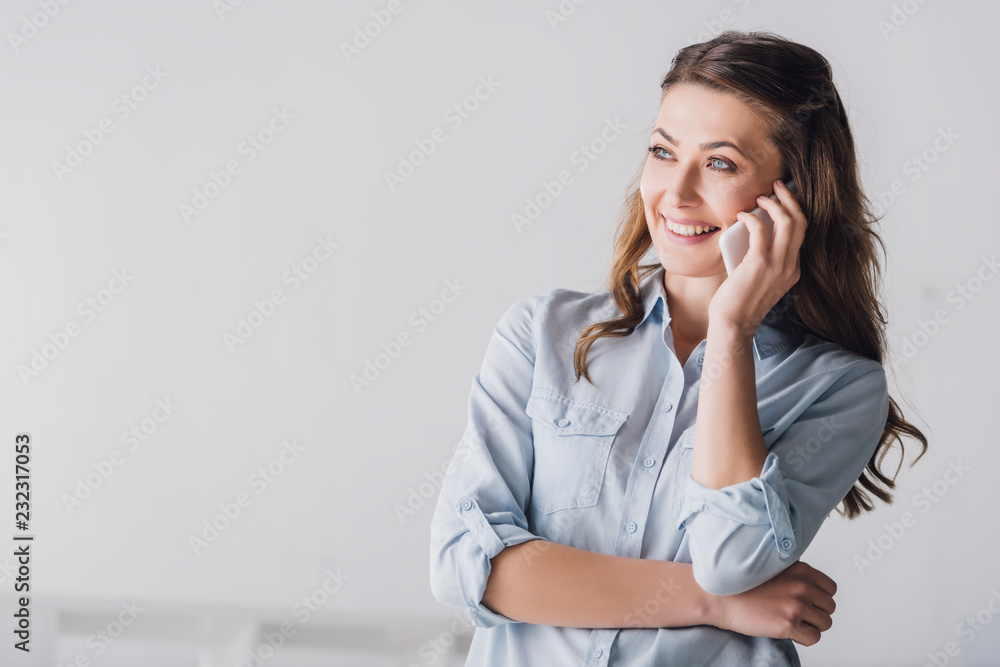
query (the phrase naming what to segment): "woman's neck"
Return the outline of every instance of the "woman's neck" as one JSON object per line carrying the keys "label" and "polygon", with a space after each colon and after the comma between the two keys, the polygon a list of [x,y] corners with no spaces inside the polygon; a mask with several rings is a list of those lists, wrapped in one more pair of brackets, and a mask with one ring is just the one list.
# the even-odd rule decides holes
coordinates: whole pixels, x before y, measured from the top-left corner
{"label": "woman's neck", "polygon": [[670,326],[675,341],[694,346],[707,337],[709,319],[708,306],[717,289],[726,278],[725,274],[700,278],[676,275],[665,272],[664,277],[664,289],[666,293],[669,313],[671,319]]}

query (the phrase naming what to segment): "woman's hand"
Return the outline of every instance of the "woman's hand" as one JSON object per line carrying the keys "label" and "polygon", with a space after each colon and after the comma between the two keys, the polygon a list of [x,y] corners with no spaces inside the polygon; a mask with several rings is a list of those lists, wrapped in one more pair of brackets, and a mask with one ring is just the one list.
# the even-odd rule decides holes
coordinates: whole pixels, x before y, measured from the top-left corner
{"label": "woman's hand", "polygon": [[821,633],[832,626],[832,615],[836,606],[833,599],[837,586],[831,578],[801,561],[797,561],[779,575],[751,590],[733,596],[711,596],[718,606],[714,625],[746,635],[792,640],[804,646],[810,646],[820,641]]}
{"label": "woman's hand", "polygon": [[718,288],[709,305],[709,321],[730,323],[746,335],[752,335],[769,311],[800,277],[799,252],[804,238],[807,221],[793,193],[780,181],[775,181],[774,188],[778,201],[762,196],[757,198],[757,204],[766,211],[774,222],[773,241],[768,247],[763,221],[748,212],[739,212],[737,218],[747,226],[750,236],[748,253],[741,262]]}

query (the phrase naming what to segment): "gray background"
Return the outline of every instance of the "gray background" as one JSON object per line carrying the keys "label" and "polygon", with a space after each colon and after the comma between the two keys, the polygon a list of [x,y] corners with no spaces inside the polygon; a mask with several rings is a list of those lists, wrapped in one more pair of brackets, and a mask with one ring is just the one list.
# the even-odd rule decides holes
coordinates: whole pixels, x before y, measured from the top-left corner
{"label": "gray background", "polygon": [[[13,499],[13,435],[33,436],[31,533],[37,535],[32,566],[37,664],[67,663],[82,653],[98,664],[229,664],[266,621],[287,619],[294,604],[339,571],[343,583],[267,664],[457,664],[472,633],[429,594],[428,541],[437,477],[464,430],[469,387],[499,316],[515,301],[557,287],[606,290],[614,228],[628,182],[641,164],[658,106],[660,81],[677,49],[728,28],[768,29],[817,49],[829,59],[853,124],[866,187],[886,213],[880,229],[889,251],[883,294],[890,318],[890,394],[932,441],[928,454],[911,470],[916,444],[910,439],[894,503],[851,523],[833,514],[803,558],[839,582],[834,627],[801,653],[805,665],[915,665],[945,659],[949,665],[983,665],[1000,652],[999,608],[996,432],[989,427],[998,368],[995,341],[1000,285],[988,263],[1000,244],[989,197],[996,194],[996,2],[584,2],[553,25],[559,2],[409,2],[357,53],[347,59],[341,48],[390,3],[248,0],[221,14],[210,0],[144,3],[80,0],[44,18],[42,4],[21,0],[0,6],[4,32],[0,222],[0,399],[4,458],[0,497]],[[85,641],[134,599],[145,611],[100,657]],[[519,233],[511,219],[565,168],[573,183]],[[446,139],[395,189],[384,178],[438,128]],[[197,554],[189,541],[243,492],[251,503]],[[242,344],[228,346],[225,337],[277,288],[284,298]],[[186,222],[181,212],[232,159],[241,170]],[[598,137],[609,118],[626,127],[583,171],[573,154]],[[359,392],[350,381],[402,334],[407,342]],[[13,610],[13,556],[0,557],[4,615]],[[66,505],[78,487],[110,464],[113,472],[77,504]],[[313,272],[296,288],[282,277],[300,262]],[[240,143],[259,133],[270,142],[251,159]],[[262,489],[250,476],[269,464],[281,473]],[[131,449],[120,436],[145,422],[148,435]],[[265,132],[276,108],[293,115],[280,132]],[[71,149],[89,153],[69,173],[58,173]],[[301,450],[287,465],[273,462],[293,438]],[[979,632],[962,635],[958,625],[981,610]],[[309,264],[320,236],[338,248]],[[36,352],[50,357],[38,374],[23,376]],[[915,519],[897,539],[891,528],[907,511]],[[457,128],[445,113],[464,104],[468,115]],[[158,424],[157,399],[178,406]],[[482,78],[498,84],[488,95],[473,97]],[[104,299],[94,318],[78,305]],[[123,118],[122,94],[140,100]],[[969,469],[958,478],[945,473],[957,461]],[[439,636],[452,648],[423,652]],[[132,277],[124,288],[112,280],[116,270]],[[114,129],[91,141],[104,118]],[[898,447],[885,462],[894,471]]]}

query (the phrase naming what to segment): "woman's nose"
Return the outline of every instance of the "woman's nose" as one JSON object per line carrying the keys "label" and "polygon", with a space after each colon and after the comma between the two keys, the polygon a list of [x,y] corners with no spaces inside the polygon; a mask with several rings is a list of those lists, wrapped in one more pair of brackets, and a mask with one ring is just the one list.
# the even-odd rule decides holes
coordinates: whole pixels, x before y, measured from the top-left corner
{"label": "woman's nose", "polygon": [[698,193],[698,185],[694,176],[677,170],[665,185],[664,198],[668,206],[675,208],[679,208],[685,206],[697,205],[700,201]]}

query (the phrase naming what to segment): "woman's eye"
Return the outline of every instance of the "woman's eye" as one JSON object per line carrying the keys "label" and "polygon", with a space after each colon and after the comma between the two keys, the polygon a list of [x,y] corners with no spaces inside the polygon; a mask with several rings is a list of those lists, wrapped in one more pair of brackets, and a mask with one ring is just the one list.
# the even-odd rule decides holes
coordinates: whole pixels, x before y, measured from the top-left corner
{"label": "woman's eye", "polygon": [[667,149],[657,146],[650,146],[648,151],[654,159],[661,160],[668,159],[659,153],[659,150],[670,155]]}
{"label": "woman's eye", "polygon": [[[709,159],[709,168],[715,171],[723,171],[732,172],[737,170],[729,162],[721,158],[715,157]],[[649,154],[656,160],[666,160],[673,157],[669,150],[659,146],[650,146],[648,149]]]}

